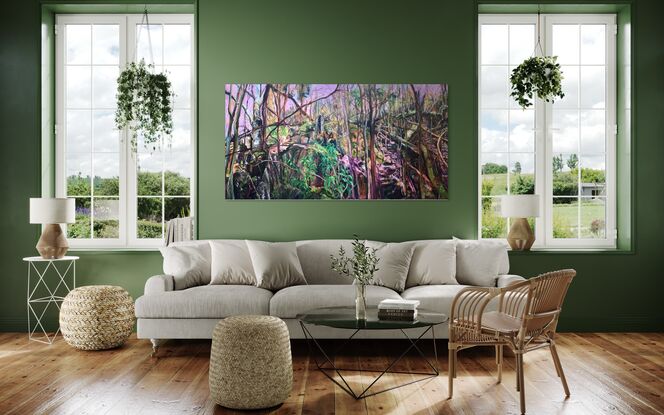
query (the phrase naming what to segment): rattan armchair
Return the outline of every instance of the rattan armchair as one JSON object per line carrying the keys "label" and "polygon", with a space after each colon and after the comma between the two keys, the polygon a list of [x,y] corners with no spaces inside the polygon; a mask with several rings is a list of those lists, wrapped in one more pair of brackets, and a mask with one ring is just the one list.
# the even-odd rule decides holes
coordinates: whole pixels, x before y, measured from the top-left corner
{"label": "rattan armchair", "polygon": [[[476,346],[494,346],[496,351],[497,375],[499,384],[502,376],[503,346],[509,346],[516,356],[516,387],[520,394],[521,414],[525,413],[525,398],[523,366],[523,355],[527,352],[544,347],[549,347],[557,374],[561,380],[566,396],[569,397],[570,393],[556,348],[554,339],[562,304],[571,281],[576,274],[576,270],[568,269],[543,274],[537,277],[502,288],[469,287],[459,292],[453,302],[449,325],[449,399],[453,394],[453,382],[456,377],[457,354],[459,350]],[[496,307],[498,311],[485,311]]]}

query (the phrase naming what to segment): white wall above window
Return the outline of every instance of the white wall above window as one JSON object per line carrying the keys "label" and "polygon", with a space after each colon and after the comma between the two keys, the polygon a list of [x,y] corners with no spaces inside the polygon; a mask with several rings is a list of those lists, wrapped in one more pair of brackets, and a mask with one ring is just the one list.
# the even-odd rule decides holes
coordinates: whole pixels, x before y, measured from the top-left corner
{"label": "white wall above window", "polygon": [[[71,248],[144,248],[162,245],[166,221],[175,217],[194,213],[195,163],[195,72],[193,15],[149,15],[149,27],[142,23],[142,15],[57,15],[56,20],[56,195],[76,198],[77,222],[66,227]],[[140,139],[135,153],[132,149],[129,131],[115,129],[117,75],[127,63],[140,60],[155,64],[155,71],[167,71],[174,91],[173,135],[156,146],[145,146]]]}
{"label": "white wall above window", "polygon": [[[616,244],[615,148],[616,142],[616,120],[615,15],[541,15],[539,25],[537,15],[479,15],[478,117],[479,161],[479,234],[481,238],[505,238],[510,224],[510,219],[500,217],[500,195],[533,193],[541,195],[540,217],[533,220],[536,236],[536,247],[567,248],[613,248]],[[533,107],[523,110],[509,97],[510,89],[509,76],[512,70],[525,59],[541,52],[535,45],[539,34],[545,55],[557,55],[564,76],[563,89],[565,97],[550,104],[537,99]]]}

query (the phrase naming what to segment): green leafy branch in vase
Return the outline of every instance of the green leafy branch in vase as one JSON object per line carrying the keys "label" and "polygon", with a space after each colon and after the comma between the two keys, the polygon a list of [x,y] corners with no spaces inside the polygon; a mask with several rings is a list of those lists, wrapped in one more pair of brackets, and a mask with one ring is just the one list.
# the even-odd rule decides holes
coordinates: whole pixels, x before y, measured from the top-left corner
{"label": "green leafy branch in vase", "polygon": [[353,248],[353,257],[348,257],[343,247],[339,247],[339,256],[330,255],[331,261],[331,269],[344,276],[349,276],[353,277],[357,285],[369,285],[373,280],[375,271],[378,271],[377,265],[379,260],[376,255],[376,249],[367,247],[365,241],[361,241],[357,235],[354,235]]}

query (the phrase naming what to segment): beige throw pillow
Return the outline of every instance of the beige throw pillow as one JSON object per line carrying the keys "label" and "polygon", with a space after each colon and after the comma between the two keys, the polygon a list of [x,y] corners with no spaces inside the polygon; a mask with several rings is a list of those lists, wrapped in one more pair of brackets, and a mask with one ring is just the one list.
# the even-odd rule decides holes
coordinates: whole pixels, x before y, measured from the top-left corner
{"label": "beige throw pillow", "polygon": [[307,284],[297,255],[296,242],[290,242],[274,243],[268,242],[247,240],[246,243],[249,250],[258,287],[275,291],[290,286]]}
{"label": "beige throw pillow", "polygon": [[256,279],[248,247],[245,240],[218,240],[209,242],[211,250],[211,285],[256,285]]}
{"label": "beige throw pillow", "polygon": [[455,238],[456,246],[456,259],[457,270],[456,277],[459,284],[488,287],[495,287],[497,278],[499,274],[504,274],[509,272],[509,261],[506,241],[478,240],[463,240]]}
{"label": "beige throw pillow", "polygon": [[164,274],[173,276],[175,290],[181,290],[195,286],[208,284],[210,281],[210,246],[206,243],[193,243],[189,245],[170,246],[159,248],[163,258],[163,270]]}
{"label": "beige throw pillow", "polygon": [[378,285],[393,289],[398,292],[404,291],[412,256],[413,256],[414,246],[413,242],[395,243],[386,243],[374,241],[367,241],[367,246],[376,250],[376,255],[379,261],[377,266],[378,270],[374,275],[373,285]]}
{"label": "beige throw pillow", "polygon": [[419,241],[414,241],[414,250],[410,265],[406,282],[406,288],[422,285],[433,285],[458,284],[456,277],[456,243],[452,240],[423,240]]}

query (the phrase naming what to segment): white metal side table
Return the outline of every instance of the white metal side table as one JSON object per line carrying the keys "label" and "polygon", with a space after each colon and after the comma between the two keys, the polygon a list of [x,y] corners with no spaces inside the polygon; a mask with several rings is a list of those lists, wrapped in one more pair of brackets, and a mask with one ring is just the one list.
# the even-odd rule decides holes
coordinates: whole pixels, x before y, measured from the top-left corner
{"label": "white metal side table", "polygon": [[[64,297],[76,286],[76,261],[80,258],[76,256],[67,256],[57,259],[46,259],[39,256],[22,258],[28,265],[27,303],[29,340],[52,344],[60,331],[59,325],[55,333],[49,335],[42,323],[46,311],[53,305],[59,310]],[[57,276],[49,286],[47,275],[49,271]]]}

